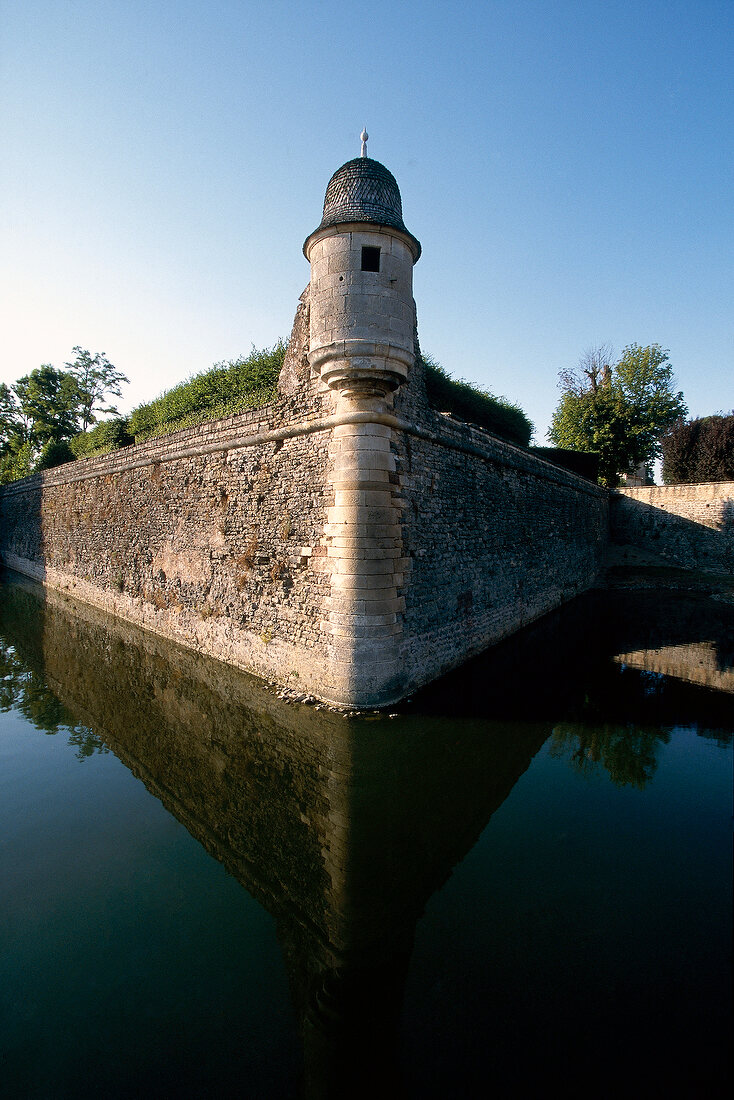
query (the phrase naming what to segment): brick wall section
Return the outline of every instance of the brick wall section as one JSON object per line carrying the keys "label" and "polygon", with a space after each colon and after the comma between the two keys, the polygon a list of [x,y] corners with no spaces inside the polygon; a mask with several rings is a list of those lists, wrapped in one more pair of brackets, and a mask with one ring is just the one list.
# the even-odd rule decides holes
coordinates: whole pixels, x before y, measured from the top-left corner
{"label": "brick wall section", "polygon": [[734,573],[734,482],[723,482],[619,489],[611,497],[611,539],[618,545],[631,545],[655,554],[674,565],[710,572]]}

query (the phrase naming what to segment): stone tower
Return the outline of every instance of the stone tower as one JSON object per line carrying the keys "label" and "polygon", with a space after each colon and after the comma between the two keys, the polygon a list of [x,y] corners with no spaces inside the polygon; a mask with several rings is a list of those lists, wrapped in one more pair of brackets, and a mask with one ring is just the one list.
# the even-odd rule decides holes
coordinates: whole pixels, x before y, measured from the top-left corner
{"label": "stone tower", "polygon": [[328,183],[321,223],[305,242],[304,252],[311,265],[309,365],[333,393],[335,422],[329,451],[334,504],[328,511],[325,536],[332,588],[321,626],[330,641],[326,695],[336,701],[359,706],[392,701],[400,697],[405,572],[410,564],[402,552],[402,508],[396,474],[393,393],[406,379],[415,362],[415,312],[411,272],[422,248],[403,223],[400,192],[393,176],[381,163],[366,157],[363,134],[363,155],[341,166]]}
{"label": "stone tower", "polygon": [[311,265],[310,367],[333,389],[386,395],[405,380],[414,360],[415,315],[412,288],[412,269],[422,250],[419,241],[404,227],[400,192],[392,174],[380,163],[365,156],[346,162],[332,177],[327,188],[321,224],[304,243],[304,252]]}

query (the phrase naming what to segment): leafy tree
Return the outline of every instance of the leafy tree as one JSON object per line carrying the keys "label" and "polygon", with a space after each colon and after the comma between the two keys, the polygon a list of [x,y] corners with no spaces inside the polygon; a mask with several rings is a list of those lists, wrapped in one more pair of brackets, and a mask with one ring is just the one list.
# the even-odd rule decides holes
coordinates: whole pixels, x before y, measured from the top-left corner
{"label": "leafy tree", "polygon": [[612,348],[604,346],[586,351],[575,371],[562,371],[558,378],[563,397],[554,413],[548,437],[556,446],[583,451],[599,452],[599,481],[611,488],[618,483],[620,475],[644,463],[649,465],[660,453],[660,440],[663,433],[687,412],[682,392],[676,392],[668,353],[658,345],[643,347],[633,344],[624,349],[618,361],[614,364]]}
{"label": "leafy tree", "polygon": [[75,460],[75,455],[72,450],[68,441],[64,440],[52,440],[45,444],[36,463],[34,472],[50,469],[55,467]]}
{"label": "leafy tree", "polygon": [[667,428],[687,413],[682,391],[675,391],[673,370],[669,360],[669,352],[656,344],[643,348],[635,343],[624,349],[621,357],[613,371],[613,382],[618,385],[624,399],[636,413],[637,422],[635,436],[638,453],[642,453],[641,462],[650,462],[661,455],[660,439]]}
{"label": "leafy tree", "polygon": [[68,440],[78,429],[79,392],[76,379],[70,372],[61,371],[48,364],[44,364],[16,382],[13,389],[18,400],[27,438],[35,448],[52,441]]}
{"label": "leafy tree", "polygon": [[[12,387],[0,383],[0,484],[6,484],[38,470],[46,469],[77,458],[77,448],[70,450],[69,441],[78,434],[81,426],[85,428],[97,421],[96,413],[116,414],[116,408],[104,404],[105,394],[120,395],[120,386],[128,379],[111,364],[103,353],[92,354],[76,345],[76,360],[67,364],[68,370],[59,370],[50,364],[44,364],[18,380]],[[123,428],[123,421],[117,420],[111,431],[107,431],[107,422],[99,423],[100,437],[79,445],[79,454],[97,450],[108,450],[132,439]]]}
{"label": "leafy tree", "polygon": [[88,427],[97,422],[96,411],[106,415],[117,416],[119,412],[115,406],[103,404],[107,394],[121,397],[121,384],[129,382],[128,378],[111,364],[104,353],[92,354],[87,350],[75,345],[73,352],[77,355],[74,360],[65,364],[76,380],[78,388],[78,408],[82,431],[87,431]]}
{"label": "leafy tree", "polygon": [[666,483],[721,481],[734,480],[734,411],[727,415],[719,413],[706,417],[693,419],[689,421],[680,420],[666,431],[662,439],[663,479]]}
{"label": "leafy tree", "polygon": [[29,440],[24,441],[21,437],[17,436],[11,440],[8,448],[0,457],[0,484],[7,484],[30,475],[33,471],[34,450]]}
{"label": "leafy tree", "polygon": [[0,454],[4,454],[13,449],[14,444],[18,444],[24,437],[24,427],[15,395],[10,387],[3,382],[0,386]]}

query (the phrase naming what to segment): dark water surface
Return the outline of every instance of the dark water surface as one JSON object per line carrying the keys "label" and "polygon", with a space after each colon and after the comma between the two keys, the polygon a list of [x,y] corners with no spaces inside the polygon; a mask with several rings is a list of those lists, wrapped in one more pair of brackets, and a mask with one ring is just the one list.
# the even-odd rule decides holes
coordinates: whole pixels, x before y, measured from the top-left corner
{"label": "dark water surface", "polygon": [[7,574],[0,602],[0,1095],[15,1097],[534,1097],[546,1094],[728,1096],[731,953],[731,803],[734,714],[734,606],[702,596],[617,592],[580,599],[415,697],[395,715],[345,719],[324,709],[285,704],[251,678]]}

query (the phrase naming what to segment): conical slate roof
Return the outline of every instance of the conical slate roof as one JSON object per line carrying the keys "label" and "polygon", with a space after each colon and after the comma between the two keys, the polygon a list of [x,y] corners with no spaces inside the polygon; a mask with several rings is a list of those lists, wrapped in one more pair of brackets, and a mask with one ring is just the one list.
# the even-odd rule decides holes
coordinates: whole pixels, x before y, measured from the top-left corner
{"label": "conical slate roof", "polygon": [[322,220],[316,232],[327,227],[350,222],[361,222],[395,228],[408,236],[414,244],[415,257],[417,261],[421,251],[420,242],[407,230],[402,217],[402,203],[399,188],[393,175],[383,164],[367,157],[359,157],[345,163],[334,173],[327,187],[324,203]]}

